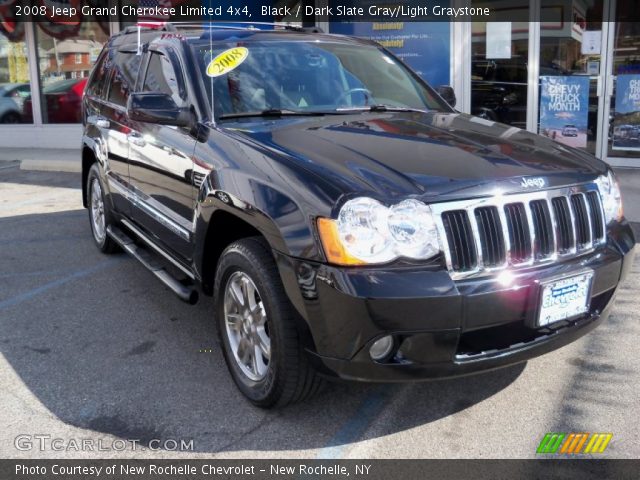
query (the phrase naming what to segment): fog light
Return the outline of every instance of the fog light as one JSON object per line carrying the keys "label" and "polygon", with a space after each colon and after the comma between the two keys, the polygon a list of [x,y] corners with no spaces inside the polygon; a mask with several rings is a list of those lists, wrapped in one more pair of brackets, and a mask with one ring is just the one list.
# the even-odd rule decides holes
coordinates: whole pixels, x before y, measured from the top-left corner
{"label": "fog light", "polygon": [[394,344],[393,337],[389,335],[381,338],[374,342],[370,349],[370,355],[373,360],[378,361],[385,359],[388,356],[392,349]]}

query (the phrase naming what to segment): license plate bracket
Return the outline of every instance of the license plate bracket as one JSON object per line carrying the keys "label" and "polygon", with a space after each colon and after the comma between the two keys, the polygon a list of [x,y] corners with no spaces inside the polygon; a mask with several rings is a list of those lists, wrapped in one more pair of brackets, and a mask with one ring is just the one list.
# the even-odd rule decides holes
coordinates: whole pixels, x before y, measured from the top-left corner
{"label": "license plate bracket", "polygon": [[591,299],[591,292],[594,274],[592,269],[542,282],[540,288],[539,304],[537,319],[537,327],[544,327],[565,320],[569,320],[580,316],[588,311]]}

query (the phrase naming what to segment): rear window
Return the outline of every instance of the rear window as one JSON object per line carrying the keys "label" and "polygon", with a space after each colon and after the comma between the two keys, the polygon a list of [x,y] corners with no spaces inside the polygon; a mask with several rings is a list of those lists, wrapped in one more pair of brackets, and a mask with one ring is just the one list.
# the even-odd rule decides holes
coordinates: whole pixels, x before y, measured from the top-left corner
{"label": "rear window", "polygon": [[106,79],[109,72],[107,68],[107,55],[103,53],[100,57],[92,75],[87,90],[87,95],[94,96],[101,98],[104,98]]}

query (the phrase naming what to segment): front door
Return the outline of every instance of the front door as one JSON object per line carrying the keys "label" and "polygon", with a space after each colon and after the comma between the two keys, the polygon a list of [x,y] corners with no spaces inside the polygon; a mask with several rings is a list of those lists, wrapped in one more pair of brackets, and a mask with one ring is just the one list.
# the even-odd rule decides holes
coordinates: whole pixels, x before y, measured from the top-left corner
{"label": "front door", "polygon": [[[131,121],[131,130],[128,135],[129,153],[129,171],[131,184],[136,196],[135,207],[132,215],[136,223],[166,248],[178,254],[185,260],[189,260],[191,256],[191,239],[193,228],[194,194],[192,183],[193,157],[196,141],[186,128]],[[165,93],[171,95],[178,106],[188,106],[188,99],[184,82],[175,54],[169,51],[163,53],[152,51],[148,53],[148,60],[141,91]]]}
{"label": "front door", "polygon": [[140,57],[131,51],[110,49],[105,60],[105,68],[110,69],[112,73],[108,80],[108,89],[98,117],[95,121],[107,144],[108,157],[105,167],[110,190],[116,210],[127,215],[130,213],[131,193],[129,186],[129,172],[128,161],[129,149],[127,138],[129,131],[129,123],[126,111],[128,96],[135,86],[137,76],[140,65]]}

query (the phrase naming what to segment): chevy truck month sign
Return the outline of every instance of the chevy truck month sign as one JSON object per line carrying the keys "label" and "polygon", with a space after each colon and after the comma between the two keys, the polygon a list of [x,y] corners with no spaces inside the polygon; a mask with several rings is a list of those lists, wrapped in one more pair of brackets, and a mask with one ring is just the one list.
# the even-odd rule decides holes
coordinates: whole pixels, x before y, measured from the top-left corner
{"label": "chevy truck month sign", "polygon": [[590,80],[588,76],[540,76],[541,87],[540,118],[540,129],[539,133],[569,146],[583,148],[587,145],[588,110],[589,104],[589,84]]}
{"label": "chevy truck month sign", "polygon": [[640,150],[640,75],[634,74],[628,75],[618,75],[617,80],[614,120],[613,141],[613,150],[623,150],[636,151]]}

